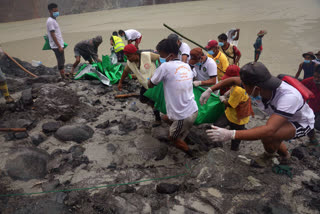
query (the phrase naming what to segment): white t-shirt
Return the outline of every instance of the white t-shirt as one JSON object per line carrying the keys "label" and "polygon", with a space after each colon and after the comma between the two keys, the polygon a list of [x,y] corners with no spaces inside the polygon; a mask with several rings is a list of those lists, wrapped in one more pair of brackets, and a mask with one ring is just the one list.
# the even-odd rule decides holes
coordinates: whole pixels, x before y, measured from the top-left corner
{"label": "white t-shirt", "polygon": [[178,57],[180,60],[181,62],[182,58],[182,55],[186,54],[187,55],[188,55],[187,63],[189,62],[190,58],[190,50],[191,50],[188,44],[187,44],[183,42],[181,42],[181,45],[179,49]]}
{"label": "white t-shirt", "polygon": [[210,77],[216,77],[217,75],[217,67],[216,63],[212,58],[208,57],[207,57],[206,61],[200,66],[199,66],[195,64],[194,66],[194,70],[195,70],[197,75],[196,78],[197,80],[201,81],[205,81],[210,79]]}
{"label": "white t-shirt", "polygon": [[320,59],[314,59],[316,60],[313,60],[311,61],[317,63],[315,64],[320,64]]}
{"label": "white t-shirt", "polygon": [[287,118],[291,122],[295,122],[299,123],[302,127],[306,128],[308,125],[312,130],[314,127],[314,114],[312,110],[309,106],[304,100],[300,92],[295,88],[287,83],[283,81],[279,87],[273,92],[273,96],[271,100],[267,101],[265,104],[261,103],[257,106],[261,109],[270,115],[277,114]]}
{"label": "white t-shirt", "polygon": [[129,40],[135,40],[141,37],[141,33],[133,29],[130,29],[125,31],[126,39]]}
{"label": "white t-shirt", "polygon": [[47,26],[47,31],[50,47],[53,49],[58,47],[53,40],[50,32],[54,30],[57,40],[61,47],[64,47],[64,42],[59,25],[57,21],[51,17],[49,17],[46,24]]}
{"label": "white t-shirt", "polygon": [[167,114],[170,120],[182,120],[189,117],[198,110],[198,108],[194,97],[193,90],[193,79],[194,75],[189,65],[185,63],[178,60],[174,60],[161,64],[156,70],[154,74],[151,79],[151,82],[156,85],[162,81],[163,83],[164,93],[165,97]]}

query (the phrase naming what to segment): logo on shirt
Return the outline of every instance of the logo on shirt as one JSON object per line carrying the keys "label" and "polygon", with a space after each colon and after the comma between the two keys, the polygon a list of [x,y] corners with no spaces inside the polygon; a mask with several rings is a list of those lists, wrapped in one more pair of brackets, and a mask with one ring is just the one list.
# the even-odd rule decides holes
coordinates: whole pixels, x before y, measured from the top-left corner
{"label": "logo on shirt", "polygon": [[150,69],[151,65],[149,63],[145,63],[147,64],[144,64],[144,68],[146,69]]}
{"label": "logo on shirt", "polygon": [[206,72],[207,70],[207,68],[205,67],[203,67],[203,71]]}
{"label": "logo on shirt", "polygon": [[219,59],[216,59],[216,63],[219,64],[220,64],[220,63]]}

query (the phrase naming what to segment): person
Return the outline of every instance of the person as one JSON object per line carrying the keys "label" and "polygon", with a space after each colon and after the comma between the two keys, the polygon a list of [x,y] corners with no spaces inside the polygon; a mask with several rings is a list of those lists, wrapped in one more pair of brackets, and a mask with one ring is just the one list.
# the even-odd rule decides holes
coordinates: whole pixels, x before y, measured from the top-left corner
{"label": "person", "polygon": [[318,51],[315,55],[316,58],[312,61],[315,62],[317,65],[317,67],[320,63],[320,51]]}
{"label": "person", "polygon": [[212,141],[245,140],[261,140],[266,152],[254,161],[255,166],[264,167],[269,166],[272,162],[272,158],[278,153],[280,156],[280,163],[285,164],[290,163],[290,155],[283,141],[302,137],[307,135],[314,127],[314,115],[312,110],[304,100],[301,94],[297,89],[285,82],[271,75],[265,65],[260,62],[251,62],[243,66],[240,71],[240,77],[232,77],[218,83],[205,91],[200,98],[200,103],[205,104],[210,96],[211,92],[222,87],[227,87],[235,85],[242,86],[249,95],[253,97],[258,108],[264,111],[270,116],[266,124],[261,126],[245,130],[229,130],[213,126],[212,129],[207,130],[208,135]]}
{"label": "person", "polygon": [[196,75],[194,82],[193,80],[193,85],[197,87],[198,86],[202,86],[200,87],[206,88],[215,84],[216,84],[217,80],[217,66],[214,60],[204,55],[204,54],[201,48],[195,48],[190,51],[191,60],[190,58],[189,64],[192,65]]}
{"label": "person", "polygon": [[64,47],[64,42],[60,28],[60,27],[56,19],[60,14],[58,8],[57,4],[53,3],[52,3],[48,5],[48,9],[50,14],[50,16],[47,20],[46,24],[48,37],[49,41],[49,44],[51,48],[55,54],[57,61],[59,71],[62,78],[65,79],[65,73],[64,66],[65,62]]}
{"label": "person", "polygon": [[266,30],[262,30],[258,32],[256,41],[253,46],[254,46],[255,51],[254,54],[254,62],[257,62],[259,59],[261,53],[263,49],[262,44],[262,39],[267,32]]}
{"label": "person", "polygon": [[240,29],[233,28],[229,30],[226,34],[228,38],[227,41],[228,42],[233,45],[236,46],[238,46],[239,37],[240,33]]}
{"label": "person", "polygon": [[[251,100],[245,90],[241,87],[236,85],[231,87],[229,97],[225,95],[219,97],[222,103],[224,103],[226,108],[225,113],[222,117],[226,118],[231,129],[238,130],[245,130],[245,125],[250,121],[250,115],[254,115],[251,105]],[[229,79],[227,78],[240,76],[240,68],[236,65],[230,65],[227,69],[225,74],[222,78],[222,80]],[[237,139],[233,139],[231,142],[231,150],[238,151],[241,140]]]}
{"label": "person", "polygon": [[[320,66],[317,66],[314,72],[314,73],[313,77],[310,77],[306,79],[302,80],[302,84],[306,86],[315,96],[315,97],[310,99],[308,102],[308,104],[313,111],[315,115],[316,121],[320,120],[320,99],[319,101],[320,93]],[[313,129],[311,133],[307,136],[309,136],[309,143],[312,144],[318,144],[318,141],[315,135],[315,130]]]}
{"label": "person", "polygon": [[133,29],[128,29],[130,30],[122,31],[124,30],[119,30],[118,32],[120,36],[124,39],[128,41],[128,44],[131,44],[134,40],[136,48],[139,49],[139,45],[141,42],[142,38],[142,34],[138,31]]}
{"label": "person", "polygon": [[169,138],[174,144],[178,148],[190,155],[192,155],[187,144],[184,140],[192,127],[198,115],[198,107],[194,98],[192,81],[194,76],[192,71],[189,65],[179,60],[178,56],[179,52],[179,48],[176,42],[171,39],[163,39],[158,44],[156,48],[161,58],[166,61],[159,66],[152,77],[148,82],[149,89],[163,81],[163,87],[166,104],[166,109],[168,117],[172,122],[169,132]]}
{"label": "person", "polygon": [[151,52],[144,52],[139,51],[133,44],[127,44],[124,49],[124,53],[127,57],[127,64],[124,69],[120,80],[118,84],[118,90],[122,91],[122,85],[124,80],[128,75],[129,73],[133,72],[136,76],[139,82],[142,86],[140,90],[140,102],[147,104],[153,108],[153,112],[155,117],[155,121],[152,126],[155,127],[161,125],[161,121],[160,112],[154,108],[154,102],[148,98],[143,95],[148,90],[148,83],[147,78],[150,78],[156,69],[156,62],[159,61],[159,55]]}
{"label": "person", "polygon": [[73,65],[71,72],[71,75],[74,75],[74,71],[77,66],[80,62],[81,56],[87,61],[91,64],[94,62],[101,62],[101,59],[99,59],[98,54],[98,48],[102,42],[102,36],[95,36],[97,37],[88,40],[84,40],[76,44],[74,48],[74,52],[76,60]]}
{"label": "person", "polygon": [[228,42],[227,41],[227,35],[223,33],[218,36],[218,42],[219,40],[218,46],[219,44],[219,50],[224,53],[227,57],[229,64],[230,65],[234,65],[232,64],[239,65],[239,61],[241,57],[241,53],[237,47],[233,45]]}
{"label": "person", "polygon": [[220,51],[219,50],[218,42],[215,40],[210,40],[205,48],[207,49],[208,53],[208,55],[207,56],[211,58],[216,62],[217,66],[218,81],[220,81],[229,65],[228,59],[227,58],[224,53],[223,53]]}
{"label": "person", "polygon": [[114,51],[117,57],[119,63],[120,62],[124,62],[124,49],[125,45],[123,41],[116,31],[115,30],[112,34],[112,36],[110,38],[110,44],[112,47],[112,51]]}
{"label": "person", "polygon": [[177,43],[178,47],[179,47],[179,51],[178,56],[179,60],[185,63],[189,63],[188,62],[190,58],[190,50],[191,50],[188,44],[181,41],[183,40],[176,34],[171,34],[166,38],[169,39],[170,39]]}
{"label": "person", "polygon": [[316,63],[312,61],[313,59],[314,61],[315,57],[313,53],[313,52],[309,52],[302,54],[302,55],[304,59],[304,62],[300,63],[298,70],[295,76],[295,78],[297,78],[298,79],[302,70],[304,71],[304,75],[303,79],[305,79],[313,76],[314,70],[316,66]]}
{"label": "person", "polygon": [[[2,71],[0,66],[0,91],[4,97],[6,101],[7,104],[13,103],[14,101],[14,99],[10,96],[6,80],[5,74]],[[0,60],[3,56],[4,58],[4,52],[0,46]]]}

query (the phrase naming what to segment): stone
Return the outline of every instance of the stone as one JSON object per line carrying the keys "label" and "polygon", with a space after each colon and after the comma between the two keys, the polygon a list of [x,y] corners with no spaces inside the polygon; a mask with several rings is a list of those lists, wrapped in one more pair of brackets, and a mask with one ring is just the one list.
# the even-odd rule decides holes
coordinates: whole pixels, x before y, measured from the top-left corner
{"label": "stone", "polygon": [[299,146],[301,147],[297,147],[293,149],[291,155],[298,158],[300,160],[301,160],[305,157],[309,155],[308,154],[307,148],[303,147]]}
{"label": "stone", "polygon": [[33,104],[33,102],[32,89],[30,88],[31,89],[27,89],[23,91],[21,96],[21,100],[24,106],[28,106]]}
{"label": "stone", "polygon": [[15,134],[14,132],[15,139],[19,139],[17,140],[27,138],[29,136],[27,132],[16,132]]}
{"label": "stone", "polygon": [[67,151],[71,153],[73,158],[78,157],[80,157],[82,154],[83,156],[83,154],[85,150],[86,149],[78,145],[75,145],[73,146]]}
{"label": "stone", "polygon": [[45,191],[51,191],[56,189],[60,184],[59,180],[58,179],[54,179],[56,180],[49,181],[41,184],[42,190]]}
{"label": "stone", "polygon": [[135,188],[133,186],[127,185],[121,185],[123,186],[118,186],[118,187],[114,189],[114,192],[119,194],[122,193],[133,193],[135,192]]}
{"label": "stone", "polygon": [[110,123],[108,119],[107,121],[106,121],[102,123],[97,125],[95,128],[104,129],[108,127]]}
{"label": "stone", "polygon": [[168,150],[168,147],[164,144],[162,143],[158,140],[154,138],[150,135],[143,135],[135,139],[134,143],[137,148],[138,152],[141,156],[143,159],[148,160],[152,160],[150,159],[156,160],[160,160],[164,159],[167,154]]}
{"label": "stone", "polygon": [[15,149],[6,161],[5,168],[8,174],[11,178],[21,180],[40,179],[44,177],[47,173],[47,164],[49,160],[49,155],[46,151],[34,148],[15,148]]}
{"label": "stone", "polygon": [[49,134],[55,132],[61,127],[61,123],[59,122],[55,122],[56,121],[52,122],[49,122],[45,123],[42,125],[42,129],[44,133]]}
{"label": "stone", "polygon": [[165,183],[161,183],[157,185],[156,189],[158,193],[163,194],[172,194],[178,191],[180,186],[175,184]]}
{"label": "stone", "polygon": [[107,145],[107,150],[113,153],[114,154],[117,148],[112,144],[110,143],[108,144]]}
{"label": "stone", "polygon": [[14,122],[15,126],[15,127],[20,128],[27,128],[27,129],[32,127],[33,124],[34,126],[34,121],[33,121],[26,119],[19,119]]}
{"label": "stone", "polygon": [[303,183],[306,187],[307,188],[313,192],[318,193],[320,193],[320,180],[312,179],[309,181],[302,181],[302,185]]}
{"label": "stone", "polygon": [[45,136],[41,134],[37,134],[33,136],[31,136],[31,141],[33,145],[37,146],[46,140],[46,136]]}
{"label": "stone", "polygon": [[153,137],[161,141],[169,141],[168,137],[169,135],[169,127],[165,127],[160,126],[152,128],[151,133],[152,137]]}
{"label": "stone", "polygon": [[87,140],[92,137],[94,132],[92,128],[86,125],[67,125],[59,128],[55,134],[55,137],[60,140],[63,141],[73,141],[79,143],[83,142],[83,141]]}
{"label": "stone", "polygon": [[105,135],[107,135],[107,136],[113,133],[112,132],[109,128],[108,130],[105,131]]}
{"label": "stone", "polygon": [[137,122],[140,120],[136,118],[131,118],[129,119],[125,116],[123,116],[120,121],[119,130],[125,133],[125,134],[129,132],[133,131],[137,129]]}

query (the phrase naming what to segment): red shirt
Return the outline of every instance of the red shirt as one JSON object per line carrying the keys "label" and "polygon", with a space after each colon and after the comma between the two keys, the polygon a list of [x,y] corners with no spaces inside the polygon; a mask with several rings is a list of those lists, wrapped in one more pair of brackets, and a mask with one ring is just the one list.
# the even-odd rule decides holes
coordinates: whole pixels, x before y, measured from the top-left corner
{"label": "red shirt", "polygon": [[303,80],[302,83],[303,84],[312,92],[314,93],[315,97],[315,98],[309,100],[308,103],[311,108],[315,113],[320,112],[320,98],[319,100],[320,94],[320,85],[315,84],[313,76]]}
{"label": "red shirt", "polygon": [[241,52],[239,50],[236,46],[233,46],[234,50],[234,54],[237,56],[241,56]]}

